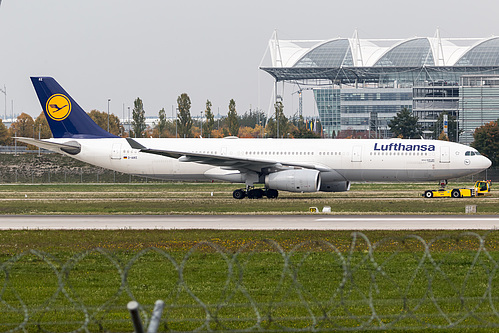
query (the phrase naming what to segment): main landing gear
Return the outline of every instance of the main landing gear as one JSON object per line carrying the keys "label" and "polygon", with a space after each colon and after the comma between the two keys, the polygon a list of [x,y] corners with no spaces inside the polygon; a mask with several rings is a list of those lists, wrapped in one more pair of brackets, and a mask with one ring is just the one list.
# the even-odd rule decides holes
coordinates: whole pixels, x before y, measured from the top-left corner
{"label": "main landing gear", "polygon": [[246,197],[250,199],[259,199],[264,197],[265,196],[270,199],[277,198],[278,196],[278,191],[273,189],[269,189],[253,188],[249,189],[249,188],[246,190],[242,189],[238,189],[233,192],[233,197],[236,199],[242,199]]}

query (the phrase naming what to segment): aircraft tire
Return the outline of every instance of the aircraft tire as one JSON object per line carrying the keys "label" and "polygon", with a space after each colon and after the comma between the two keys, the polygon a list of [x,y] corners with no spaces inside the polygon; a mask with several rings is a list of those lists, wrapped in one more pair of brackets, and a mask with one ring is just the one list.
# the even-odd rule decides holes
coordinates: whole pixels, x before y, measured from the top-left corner
{"label": "aircraft tire", "polygon": [[461,196],[461,194],[459,190],[455,189],[453,191],[452,189],[451,196],[454,198],[460,198]]}
{"label": "aircraft tire", "polygon": [[427,198],[432,198],[433,196],[433,192],[429,190],[427,191],[425,191],[424,196]]}
{"label": "aircraft tire", "polygon": [[273,189],[268,189],[267,188],[266,193],[267,198],[272,199],[277,198],[278,196],[278,191]]}
{"label": "aircraft tire", "polygon": [[252,189],[247,192],[247,197],[250,199],[260,199],[262,198],[264,194],[262,189]]}
{"label": "aircraft tire", "polygon": [[234,199],[238,199],[238,200],[242,199],[246,197],[246,193],[245,191],[241,189],[236,189],[238,190],[233,191],[233,197]]}

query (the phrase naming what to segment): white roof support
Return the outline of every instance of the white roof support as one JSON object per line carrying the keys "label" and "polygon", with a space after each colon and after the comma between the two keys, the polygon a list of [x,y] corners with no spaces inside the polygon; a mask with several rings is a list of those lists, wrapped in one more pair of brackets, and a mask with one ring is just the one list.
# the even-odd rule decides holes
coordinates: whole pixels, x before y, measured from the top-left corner
{"label": "white roof support", "polygon": [[355,29],[354,34],[351,41],[350,46],[352,50],[352,54],[354,66],[363,67],[364,65],[360,40],[359,38],[357,29]]}

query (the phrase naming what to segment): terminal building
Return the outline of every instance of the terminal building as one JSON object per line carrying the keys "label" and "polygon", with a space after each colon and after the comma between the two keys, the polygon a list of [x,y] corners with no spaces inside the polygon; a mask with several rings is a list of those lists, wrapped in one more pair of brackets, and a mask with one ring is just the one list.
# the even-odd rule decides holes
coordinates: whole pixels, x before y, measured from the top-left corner
{"label": "terminal building", "polygon": [[459,143],[472,143],[475,128],[499,118],[499,37],[479,38],[441,38],[437,30],[435,37],[417,37],[406,39],[361,39],[355,31],[353,38],[338,38],[322,41],[294,40],[279,40],[276,33],[270,41],[271,66],[260,68],[274,77],[276,96],[280,95],[278,90],[281,82],[298,86],[298,90],[312,89],[325,138],[350,135],[358,137],[391,137],[388,124],[393,117],[404,108],[411,110],[418,118],[425,138],[433,138],[437,121],[442,112],[456,118]]}

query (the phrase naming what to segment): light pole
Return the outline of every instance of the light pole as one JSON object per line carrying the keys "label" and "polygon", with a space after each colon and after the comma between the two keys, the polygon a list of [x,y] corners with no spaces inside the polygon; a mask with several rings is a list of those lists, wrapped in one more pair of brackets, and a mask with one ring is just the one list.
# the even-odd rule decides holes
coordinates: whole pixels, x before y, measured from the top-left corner
{"label": "light pole", "polygon": [[175,138],[177,138],[177,126],[178,120],[177,122],[178,114],[178,108],[176,108],[176,116],[177,116],[175,120]]}
{"label": "light pole", "polygon": [[[41,123],[39,123],[39,139],[38,137],[39,141],[41,137]],[[38,152],[38,156],[40,156],[41,152],[41,148],[39,146]]]}
{"label": "light pole", "polygon": [[131,129],[130,114],[130,105],[128,108],[128,119],[129,135],[127,136],[131,137]]}
{"label": "light pole", "polygon": [[4,88],[3,91],[0,87],[0,92],[2,92],[4,94],[5,98],[5,122],[7,119],[7,98],[6,87],[4,84]]}
{"label": "light pole", "polygon": [[108,133],[110,129],[110,124],[109,120],[110,116],[109,109],[111,99],[108,99],[108,106],[107,104],[108,108],[108,115],[107,128]]}
{"label": "light pole", "polygon": [[202,139],[203,131],[203,109],[201,112],[200,126],[201,128],[201,137]]}

